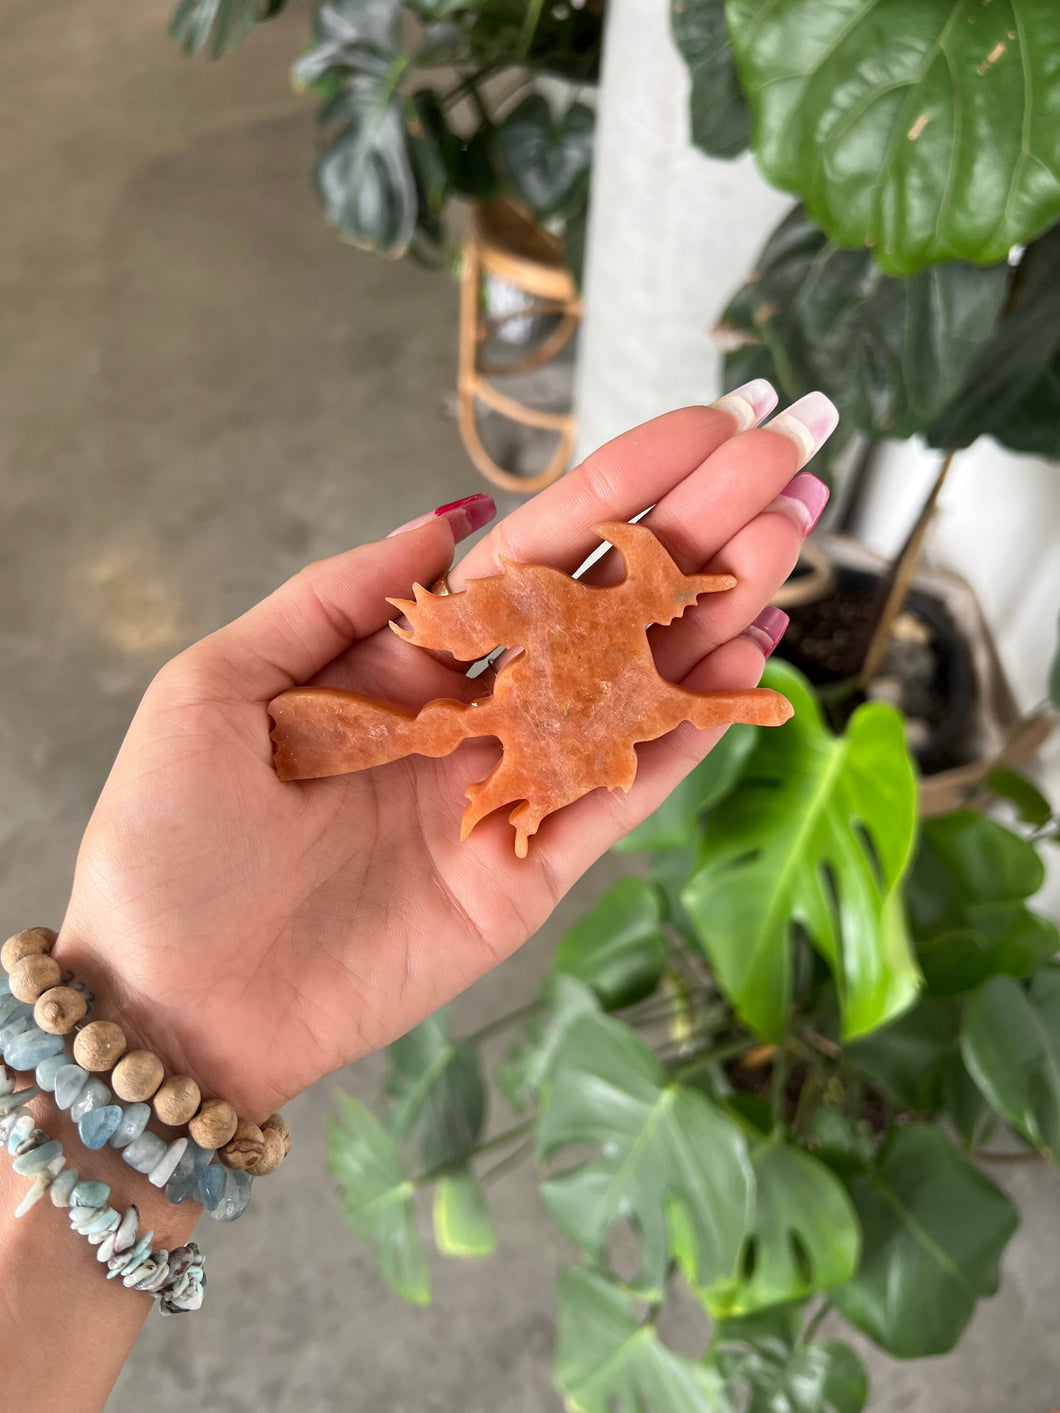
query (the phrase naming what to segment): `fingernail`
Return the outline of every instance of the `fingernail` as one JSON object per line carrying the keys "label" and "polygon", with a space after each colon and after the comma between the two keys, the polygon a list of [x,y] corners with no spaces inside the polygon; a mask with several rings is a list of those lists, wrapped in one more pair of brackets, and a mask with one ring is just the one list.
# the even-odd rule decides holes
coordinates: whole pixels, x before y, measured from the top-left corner
{"label": "fingernail", "polygon": [[477,493],[454,502],[445,504],[398,527],[390,532],[387,538],[418,528],[437,518],[445,518],[451,526],[455,539],[459,541],[478,530],[491,521],[496,516],[496,506],[492,496],[487,493]]}
{"label": "fingernail", "polygon": [[755,379],[728,392],[711,405],[718,409],[726,411],[736,418],[741,431],[756,425],[777,405],[778,395],[767,379]]}
{"label": "fingernail", "polygon": [[787,436],[797,444],[801,453],[800,466],[804,466],[820,448],[836,428],[839,418],[838,412],[831,400],[821,391],[813,391],[791,405],[766,425],[766,430],[775,431]]}
{"label": "fingernail", "polygon": [[786,514],[793,519],[803,538],[807,537],[818,521],[828,501],[830,492],[826,483],[810,472],[803,472],[789,481],[780,494],[766,509]]}
{"label": "fingernail", "polygon": [[766,658],[770,656],[783,636],[789,624],[789,615],[779,608],[767,606],[739,636],[748,638],[760,648]]}

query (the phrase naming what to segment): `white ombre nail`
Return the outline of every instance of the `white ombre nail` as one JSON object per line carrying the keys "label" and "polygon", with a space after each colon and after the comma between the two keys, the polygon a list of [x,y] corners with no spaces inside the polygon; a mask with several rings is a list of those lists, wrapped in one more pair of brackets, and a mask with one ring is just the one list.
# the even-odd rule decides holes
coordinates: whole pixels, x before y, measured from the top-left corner
{"label": "white ombre nail", "polygon": [[778,432],[796,443],[800,451],[799,467],[804,466],[831,435],[839,422],[839,414],[833,403],[821,391],[813,391],[791,405],[766,425],[765,430]]}
{"label": "white ombre nail", "polygon": [[757,424],[777,405],[778,395],[767,379],[755,379],[727,393],[712,404],[714,408],[727,412],[737,420],[739,430],[744,431]]}

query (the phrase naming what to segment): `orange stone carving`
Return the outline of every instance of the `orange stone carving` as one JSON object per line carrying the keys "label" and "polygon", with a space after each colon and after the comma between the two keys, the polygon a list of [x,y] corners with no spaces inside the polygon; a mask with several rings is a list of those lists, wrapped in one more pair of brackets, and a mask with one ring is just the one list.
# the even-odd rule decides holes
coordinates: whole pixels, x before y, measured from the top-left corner
{"label": "orange stone carving", "polygon": [[438,595],[415,585],[415,601],[390,600],[408,619],[410,630],[391,623],[393,630],[417,647],[445,651],[461,662],[477,661],[501,645],[518,650],[498,672],[492,694],[477,701],[435,700],[416,712],[345,690],[305,687],[288,690],[270,702],[275,767],[282,780],[307,779],[359,771],[415,754],[436,758],[450,754],[466,739],[495,736],[504,748],[501,760],[485,780],[468,784],[461,839],[494,810],[511,805],[517,856],[526,857],[529,840],[545,817],[598,787],[629,791],[637,771],[636,743],[657,739],[687,720],[704,729],[740,722],[773,727],[789,719],[793,709],[781,694],[765,689],[704,693],[689,692],[664,680],[656,671],[646,626],[671,623],[703,594],[731,589],[737,581],[729,575],[684,575],[649,529],[637,524],[605,523],[593,528],[623,555],[627,572],[623,582],[604,588],[584,584],[553,568],[505,561],[502,574],[470,582],[465,592]]}

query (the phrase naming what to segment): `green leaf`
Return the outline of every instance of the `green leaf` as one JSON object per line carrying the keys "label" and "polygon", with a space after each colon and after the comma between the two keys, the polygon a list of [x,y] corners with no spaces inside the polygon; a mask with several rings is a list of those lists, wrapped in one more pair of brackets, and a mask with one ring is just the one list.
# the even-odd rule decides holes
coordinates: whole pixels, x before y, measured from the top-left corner
{"label": "green leaf", "polygon": [[417,1229],[413,1198],[414,1188],[401,1171],[395,1141],[363,1105],[340,1091],[337,1095],[341,1113],[329,1126],[329,1167],[344,1193],[346,1217],[356,1233],[374,1249],[382,1276],[399,1296],[414,1304],[429,1304],[431,1297],[430,1273]]}
{"label": "green leaf", "polygon": [[699,817],[726,796],[734,787],[756,741],[757,728],[746,725],[732,725],[707,757],[684,778],[661,805],[644,821],[614,846],[614,851],[622,853],[693,847],[697,841]]}
{"label": "green leaf", "polygon": [[411,112],[407,128],[408,151],[421,206],[436,217],[440,215],[451,186],[459,158],[460,143],[450,130],[436,94],[431,89],[422,89],[413,94],[410,101]]}
{"label": "green leaf", "polygon": [[1060,949],[1060,933],[1052,922],[1027,908],[1024,900],[1038,891],[1044,879],[1044,867],[1033,845],[992,819],[968,810],[925,821],[917,855],[906,884],[906,898],[919,960],[930,989],[941,996],[972,990],[990,975],[1001,973],[1020,977],[1036,969]]}
{"label": "green leaf", "polygon": [[452,1039],[448,1011],[443,1008],[389,1047],[390,1070],[386,1082],[386,1093],[392,1104],[387,1127],[400,1140],[406,1139],[417,1125],[422,1125],[421,1152],[424,1168],[429,1171],[458,1161],[476,1145],[485,1125],[487,1094],[477,1047],[470,1041]]}
{"label": "green leaf", "polygon": [[752,1177],[742,1130],[701,1093],[669,1082],[659,1060],[627,1025],[606,1016],[581,1017],[569,1028],[554,1062],[538,1127],[538,1151],[544,1159],[570,1145],[599,1145],[601,1156],[579,1163],[544,1182],[543,1197],[561,1229],[602,1266],[609,1231],[616,1220],[626,1217],[640,1235],[642,1260],[637,1289],[662,1292],[672,1246],[670,1214],[675,1206],[681,1206],[681,1253],[690,1281],[705,1292],[732,1282],[749,1217]]}
{"label": "green leaf", "polygon": [[417,192],[406,148],[406,138],[400,100],[389,92],[389,85],[367,73],[354,76],[340,94],[325,107],[321,120],[338,131],[316,163],[315,180],[327,219],[343,239],[361,249],[396,259],[404,254],[415,231],[418,209]]}
{"label": "green leaf", "polygon": [[1048,968],[1036,975],[1027,992],[1008,977],[993,977],[968,999],[961,1034],[962,1051],[970,1074],[995,1110],[1033,1145],[1055,1162],[1060,1161],[1060,970]]}
{"label": "green leaf", "polygon": [[884,1029],[845,1049],[850,1061],[856,1069],[866,1074],[892,1102],[915,1111],[933,1113],[942,1107],[945,1076],[958,1052],[961,1006],[952,999],[923,996],[915,1007]]}
{"label": "green leaf", "polygon": [[736,1288],[717,1299],[706,1298],[707,1308],[716,1318],[730,1314],[742,1315],[787,1302],[804,1300],[813,1293],[847,1281],[856,1270],[861,1234],[852,1204],[842,1184],[824,1164],[796,1147],[770,1140],[751,1153],[755,1180],[755,1207],[741,1262],[742,1277]]}
{"label": "green leaf", "polygon": [[845,1317],[888,1352],[902,1359],[945,1353],[954,1347],[972,1315],[977,1299],[998,1291],[1000,1254],[1018,1225],[1018,1213],[1007,1196],[952,1146],[940,1130],[927,1124],[892,1130],[875,1167],[852,1179],[849,1188],[862,1225],[863,1247],[860,1268],[854,1279],[832,1293],[832,1302]]}
{"label": "green leaf", "polygon": [[[213,38],[211,57],[217,59],[244,40],[259,19],[269,16],[259,16],[258,0],[181,0],[170,21],[169,33],[189,55],[197,55],[204,51]],[[282,4],[272,6],[271,14],[276,14]]]}
{"label": "green leaf", "polygon": [[331,71],[385,78],[398,53],[402,8],[400,0],[323,0],[316,9],[313,26],[313,43],[295,64],[292,71],[292,83],[298,92],[315,86]]}
{"label": "green leaf", "polygon": [[1000,768],[992,771],[986,779],[987,788],[997,797],[1007,800],[1014,805],[1021,822],[1038,827],[1045,825],[1051,820],[1053,813],[1051,805],[1039,789],[1026,777],[1011,769]]}
{"label": "green leaf", "polygon": [[927,432],[930,444],[947,449],[965,447],[985,433],[1013,450],[1060,459],[1060,226],[1056,226],[1028,247],[1012,277],[1004,318],[999,322],[970,365],[958,393]]}
{"label": "green leaf", "polygon": [[998,1118],[968,1072],[960,1052],[954,1054],[943,1075],[942,1086],[942,1106],[960,1138],[966,1151],[974,1153],[987,1144],[998,1126]]}
{"label": "green leaf", "polygon": [[436,1186],[433,1213],[433,1222],[436,1244],[441,1254],[457,1257],[478,1257],[492,1254],[496,1249],[496,1234],[483,1188],[467,1168],[442,1175]]}
{"label": "green leaf", "polygon": [[675,44],[688,66],[692,85],[690,103],[692,144],[713,157],[734,158],[747,149],[751,134],[751,115],[737,74],[725,21],[725,0],[671,0],[671,28]]}
{"label": "green leaf", "polygon": [[1009,271],[1004,264],[983,268],[965,263],[947,263],[906,279],[884,275],[868,251],[840,250],[797,206],[771,235],[747,283],[722,314],[718,337],[728,347],[737,339],[763,344],[787,398],[796,398],[817,387],[827,387],[848,437],[856,430],[873,439],[910,436],[925,429],[957,394],[968,366],[996,322],[1005,294]]}
{"label": "green leaf", "polygon": [[560,1276],[557,1352],[555,1378],[570,1413],[645,1413],[729,1413],[732,1408],[716,1372],[673,1352],[659,1340],[651,1323],[643,1324],[637,1320],[629,1294],[592,1272],[566,1269]]}
{"label": "green leaf", "polygon": [[554,970],[571,975],[593,989],[605,1009],[612,1010],[632,1004],[656,991],[667,964],[667,945],[661,929],[660,901],[658,891],[642,877],[620,878],[559,941],[553,961]]}
{"label": "green leaf", "polygon": [[592,160],[595,114],[586,105],[575,103],[558,119],[554,120],[547,99],[534,93],[522,101],[497,129],[498,150],[513,187],[539,215],[546,216],[558,212],[573,199],[587,180]]}
{"label": "green leaf", "polygon": [[769,1329],[726,1322],[718,1329],[718,1342],[723,1346],[717,1357],[718,1366],[727,1380],[744,1384],[748,1393],[744,1413],[861,1413],[868,1395],[868,1378],[854,1350],[839,1341],[831,1340],[796,1347],[793,1333],[789,1338]]}
{"label": "green leaf", "polygon": [[545,982],[540,994],[545,1014],[535,1014],[527,1022],[528,1041],[511,1048],[497,1074],[498,1084],[506,1100],[515,1111],[521,1113],[528,1099],[537,1097],[548,1078],[556,1054],[569,1027],[581,1016],[599,1012],[599,1004],[594,993],[575,978],[557,972]]}
{"label": "green leaf", "polygon": [[590,205],[588,184],[584,187],[585,199],[572,211],[566,216],[563,233],[564,251],[565,259],[579,289],[583,289],[587,248],[588,222]]}
{"label": "green leaf", "polygon": [[754,115],[754,147],[759,164],[768,181],[803,198],[810,215],[838,245],[870,248],[888,273],[907,274],[945,260],[1001,261],[1012,246],[1034,238],[1060,215],[1060,80],[1054,58],[1060,50],[1060,11],[1052,0],[1012,0],[987,6],[976,0],[810,0],[727,0],[726,17],[740,76]]}
{"label": "green leaf", "polygon": [[899,714],[880,702],[860,706],[841,738],[829,733],[808,683],[789,666],[771,663],[764,680],[791,699],[796,716],[784,726],[761,732],[739,785],[711,814],[702,834],[699,868],[683,892],[685,905],[722,985],[744,1021],[767,1040],[781,1038],[790,1001],[794,928],[803,928],[836,977],[844,1037],[863,1035],[905,1010],[916,996],[919,974],[909,948],[897,890],[909,858],[915,826],[915,781]]}

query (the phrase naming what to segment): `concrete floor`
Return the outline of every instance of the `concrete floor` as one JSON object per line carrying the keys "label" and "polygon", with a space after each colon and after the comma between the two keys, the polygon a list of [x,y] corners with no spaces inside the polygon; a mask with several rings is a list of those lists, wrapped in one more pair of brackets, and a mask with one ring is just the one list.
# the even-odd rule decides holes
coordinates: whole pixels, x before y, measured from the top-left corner
{"label": "concrete floor", "polygon": [[[0,20],[0,282],[0,457],[4,510],[0,540],[0,798],[0,879],[9,925],[60,917],[80,832],[144,684],[172,652],[250,604],[305,561],[383,532],[417,512],[480,488],[442,406],[453,383],[456,298],[446,279],[410,267],[379,265],[339,245],[324,228],[308,186],[312,106],[290,94],[284,77],[305,25],[304,6],[262,30],[222,65],[188,64],[165,38],[166,3],[101,0],[85,8],[54,0],[6,0]],[[335,1082],[372,1100],[382,1067],[375,1058],[304,1095],[288,1109],[298,1144],[281,1181],[264,1185],[243,1222],[209,1230],[211,1300],[199,1319],[150,1323],[108,1406],[112,1413],[252,1413],[543,1413],[560,1408],[550,1380],[554,1274],[564,1254],[524,1168],[494,1189],[502,1254],[484,1265],[436,1264],[437,1304],[422,1313],[394,1300],[346,1229],[325,1171],[325,1123]],[[1005,1294],[982,1308],[958,1356],[904,1367],[873,1356],[873,1413],[1047,1413],[1060,1399],[1054,1342],[1060,1262],[1060,1176],[1035,1166],[1001,1173],[1023,1207],[1026,1223],[1008,1253]],[[551,941],[615,872],[608,863],[569,900],[544,934],[457,1004],[458,1023],[468,1029],[525,1000],[544,968]]]}

